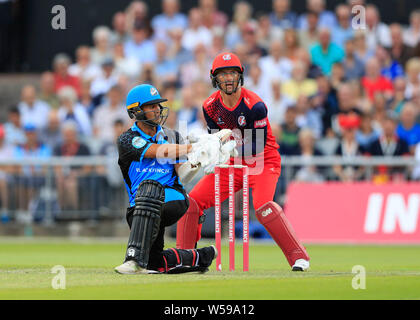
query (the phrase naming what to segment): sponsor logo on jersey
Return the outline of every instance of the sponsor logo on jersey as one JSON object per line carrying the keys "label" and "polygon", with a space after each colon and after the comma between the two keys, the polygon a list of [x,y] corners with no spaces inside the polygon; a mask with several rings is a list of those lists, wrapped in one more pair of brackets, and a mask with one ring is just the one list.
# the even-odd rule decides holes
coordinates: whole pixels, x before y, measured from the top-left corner
{"label": "sponsor logo on jersey", "polygon": [[246,126],[246,120],[245,116],[241,115],[238,119],[238,124],[241,126]]}
{"label": "sponsor logo on jersey", "polygon": [[254,123],[254,128],[262,128],[266,126],[267,126],[267,118],[265,118],[261,120],[256,120]]}
{"label": "sponsor logo on jersey", "polygon": [[140,149],[145,146],[147,142],[142,138],[138,136],[133,138],[132,143],[133,147],[137,149]]}

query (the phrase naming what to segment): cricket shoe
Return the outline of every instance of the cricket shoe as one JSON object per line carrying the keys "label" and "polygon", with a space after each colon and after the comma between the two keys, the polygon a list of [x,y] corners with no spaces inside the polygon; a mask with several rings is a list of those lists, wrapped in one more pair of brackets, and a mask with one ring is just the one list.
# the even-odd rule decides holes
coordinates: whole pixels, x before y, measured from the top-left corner
{"label": "cricket shoe", "polygon": [[299,272],[307,271],[309,269],[310,265],[309,261],[308,261],[304,259],[299,259],[295,261],[295,263],[292,268],[292,271],[301,271]]}
{"label": "cricket shoe", "polygon": [[218,256],[218,252],[215,246],[213,245],[212,245],[208,247],[201,248],[197,250],[200,255],[199,266],[199,271],[202,273],[209,271],[209,266],[211,265],[213,260]]}
{"label": "cricket shoe", "polygon": [[141,274],[147,274],[158,273],[157,271],[149,270],[146,269],[139,266],[137,262],[133,260],[130,260],[125,262],[121,265],[114,268],[114,271],[120,274],[126,274],[130,275]]}

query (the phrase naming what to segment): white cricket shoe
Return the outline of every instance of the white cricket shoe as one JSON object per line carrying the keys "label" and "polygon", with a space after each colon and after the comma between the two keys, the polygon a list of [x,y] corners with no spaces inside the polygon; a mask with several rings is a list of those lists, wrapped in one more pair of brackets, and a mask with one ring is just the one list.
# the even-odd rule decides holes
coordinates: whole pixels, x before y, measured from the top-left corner
{"label": "white cricket shoe", "polygon": [[136,261],[130,260],[114,268],[115,272],[119,273],[120,274],[127,274],[131,275],[138,274],[148,274],[149,272],[149,270],[145,269],[140,267]]}
{"label": "white cricket shoe", "polygon": [[307,271],[309,269],[310,265],[309,261],[303,259],[299,259],[295,261],[295,263],[292,268],[292,271],[301,271],[299,272]]}

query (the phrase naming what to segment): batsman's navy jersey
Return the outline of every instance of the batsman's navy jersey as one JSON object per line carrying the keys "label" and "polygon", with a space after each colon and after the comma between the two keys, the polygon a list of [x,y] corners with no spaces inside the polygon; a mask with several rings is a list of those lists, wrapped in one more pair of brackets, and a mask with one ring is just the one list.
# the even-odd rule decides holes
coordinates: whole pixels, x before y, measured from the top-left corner
{"label": "batsman's navy jersey", "polygon": [[[235,139],[242,148],[242,155],[248,155],[243,151],[247,144],[250,151],[252,147],[252,156],[263,154],[265,162],[269,161],[276,162],[280,161],[278,150],[279,147],[272,133],[269,121],[267,115],[267,108],[263,101],[253,92],[241,87],[241,95],[236,106],[231,109],[226,107],[223,102],[220,91],[215,92],[203,103],[203,110],[209,131],[213,130],[230,129],[234,131]],[[236,131],[241,133],[241,137],[237,137]]]}
{"label": "batsman's navy jersey", "polygon": [[153,180],[162,184],[165,188],[165,202],[176,200],[185,200],[184,191],[175,170],[174,164],[185,162],[185,158],[173,160],[167,159],[145,158],[145,154],[152,144],[182,144],[183,140],[178,132],[158,126],[156,135],[152,137],[146,134],[135,124],[131,128],[120,136],[117,143],[118,145],[119,158],[118,163],[122,172],[129,197],[130,207],[135,205],[135,198],[139,184],[145,180]]}

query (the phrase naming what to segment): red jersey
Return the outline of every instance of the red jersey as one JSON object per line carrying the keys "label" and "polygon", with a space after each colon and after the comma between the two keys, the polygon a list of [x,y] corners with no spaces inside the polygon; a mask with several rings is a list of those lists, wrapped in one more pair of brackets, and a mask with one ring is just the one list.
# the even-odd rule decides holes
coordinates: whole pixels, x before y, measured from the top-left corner
{"label": "red jersey", "polygon": [[[278,151],[279,147],[273,134],[271,128],[267,115],[267,107],[258,95],[251,91],[241,87],[241,95],[235,107],[231,109],[224,105],[220,92],[218,91],[211,95],[203,104],[203,110],[209,132],[212,130],[230,129],[234,131],[235,138],[239,145],[242,144],[242,155],[248,156],[252,150],[252,156],[260,155],[264,155],[264,162],[270,161],[280,164],[280,156]],[[242,137],[237,137],[240,131]]]}

